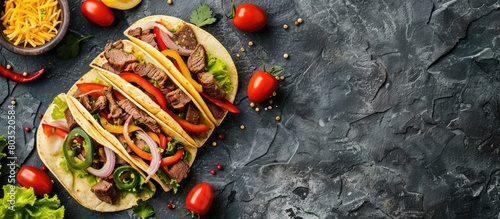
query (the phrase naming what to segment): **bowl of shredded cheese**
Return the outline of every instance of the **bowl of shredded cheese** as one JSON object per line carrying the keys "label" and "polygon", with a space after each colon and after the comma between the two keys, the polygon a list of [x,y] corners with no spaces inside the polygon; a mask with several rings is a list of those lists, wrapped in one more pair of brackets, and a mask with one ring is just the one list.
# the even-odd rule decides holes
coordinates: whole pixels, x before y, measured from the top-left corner
{"label": "bowl of shredded cheese", "polygon": [[0,45],[14,53],[21,55],[38,55],[46,52],[54,48],[63,38],[69,28],[70,12],[69,5],[67,0],[0,0],[0,5],[4,6],[0,12]]}

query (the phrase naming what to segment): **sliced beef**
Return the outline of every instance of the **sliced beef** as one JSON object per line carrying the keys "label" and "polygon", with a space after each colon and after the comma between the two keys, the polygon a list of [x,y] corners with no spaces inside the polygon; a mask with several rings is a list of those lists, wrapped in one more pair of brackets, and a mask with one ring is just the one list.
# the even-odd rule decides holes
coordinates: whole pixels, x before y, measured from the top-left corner
{"label": "sliced beef", "polygon": [[163,167],[163,169],[166,173],[171,179],[175,179],[179,184],[184,178],[186,178],[189,172],[190,172],[190,168],[188,164],[181,160],[175,164],[172,165],[167,168],[168,167]]}
{"label": "sliced beef", "polygon": [[223,109],[220,107],[209,101],[206,101],[207,105],[209,109],[212,113],[215,118],[218,119],[222,119],[225,113],[224,109]]}
{"label": "sliced beef", "polygon": [[198,44],[196,38],[196,37],[192,29],[187,25],[183,25],[177,32],[173,34],[172,39],[175,43],[183,48],[193,50],[191,49],[195,49],[196,45]]}
{"label": "sliced beef", "polygon": [[65,113],[65,117],[69,128],[69,130],[72,130],[76,125],[77,127],[77,123],[74,118],[70,110],[69,109],[68,107],[64,112]]}
{"label": "sliced beef", "polygon": [[134,103],[127,99],[125,99],[118,102],[118,105],[122,108],[135,119],[144,124],[154,132],[156,133],[160,133],[161,131],[159,126],[156,120],[155,120],[151,117],[145,112],[137,107]]}
{"label": "sliced beef", "polygon": [[91,187],[91,190],[100,200],[110,204],[115,204],[116,201],[118,196],[114,186],[113,184],[105,180],[102,180]]}
{"label": "sliced beef", "polygon": [[189,103],[187,106],[186,116],[186,120],[190,123],[194,124],[198,124],[200,119],[200,112],[197,108],[193,103]]}
{"label": "sliced beef", "polygon": [[103,64],[102,68],[116,74],[122,73],[118,71],[113,68],[109,63],[110,62],[107,62]]}
{"label": "sliced beef", "polygon": [[187,62],[187,66],[191,72],[192,73],[199,73],[203,71],[206,65],[206,53],[204,47],[200,44],[198,44],[194,50],[190,55],[188,58]]}
{"label": "sliced beef", "polygon": [[212,74],[207,72],[203,72],[205,73],[200,73],[197,75],[198,81],[202,86],[203,87],[203,91],[205,92],[212,97],[216,98],[217,99],[224,99],[226,94],[222,87],[219,85]]}
{"label": "sliced beef", "polygon": [[108,43],[105,47],[105,56],[108,61],[109,65],[116,71],[121,72],[125,69],[127,65],[134,62],[138,62],[137,58],[132,54],[126,53],[122,50],[121,51],[121,47],[123,47],[123,43],[118,43],[122,41],[118,41],[116,44]]}
{"label": "sliced beef", "polygon": [[130,148],[131,147],[126,147],[126,143],[127,144],[125,139],[123,135],[121,134],[120,134],[116,135],[116,136],[119,141],[125,148],[127,152],[128,154],[129,152],[129,154],[133,152]]}
{"label": "sliced beef", "polygon": [[129,30],[128,33],[131,36],[137,38],[142,35],[142,29],[141,27],[137,27],[137,28]]}
{"label": "sliced beef", "polygon": [[152,46],[153,47],[158,50],[158,48],[157,43],[155,39],[155,35],[153,33],[149,33],[151,34],[141,35],[139,38],[140,40],[145,42]]}
{"label": "sliced beef", "polygon": [[135,139],[134,142],[135,145],[141,149],[144,149],[147,145],[147,143],[143,140],[139,140]]}
{"label": "sliced beef", "polygon": [[112,87],[106,87],[104,90],[105,97],[106,97],[108,101],[108,105],[109,111],[108,118],[113,121],[113,124],[120,124],[121,122],[121,116],[123,113],[123,111],[117,103],[117,102],[114,96]]}
{"label": "sliced beef", "polygon": [[119,165],[128,165],[128,163],[120,156],[116,156],[115,163]]}
{"label": "sliced beef", "polygon": [[82,95],[77,98],[80,103],[85,107],[90,114],[93,114],[97,112],[106,108],[107,104],[107,100],[105,96],[102,96],[98,97],[98,99],[91,104],[90,105],[90,100],[88,96],[89,95]]}
{"label": "sliced beef", "polygon": [[168,75],[160,69],[160,68],[150,64],[134,63],[130,63],[125,70],[128,71],[133,71],[133,72],[142,76],[146,76],[156,81],[160,87],[164,87],[166,83],[168,80]]}
{"label": "sliced beef", "polygon": [[191,102],[191,100],[189,96],[183,91],[179,88],[175,90],[170,92],[166,95],[166,97],[168,101],[173,108],[178,109],[183,108],[187,103]]}

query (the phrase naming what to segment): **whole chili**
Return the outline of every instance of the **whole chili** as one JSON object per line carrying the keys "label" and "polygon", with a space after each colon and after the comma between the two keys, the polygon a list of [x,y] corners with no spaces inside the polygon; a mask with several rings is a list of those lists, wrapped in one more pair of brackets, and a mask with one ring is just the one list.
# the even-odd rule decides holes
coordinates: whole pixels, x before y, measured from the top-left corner
{"label": "whole chili", "polygon": [[29,75],[25,76],[21,74],[19,74],[8,69],[2,65],[0,65],[0,75],[16,82],[29,82],[33,81],[42,76],[45,71],[43,68]]}

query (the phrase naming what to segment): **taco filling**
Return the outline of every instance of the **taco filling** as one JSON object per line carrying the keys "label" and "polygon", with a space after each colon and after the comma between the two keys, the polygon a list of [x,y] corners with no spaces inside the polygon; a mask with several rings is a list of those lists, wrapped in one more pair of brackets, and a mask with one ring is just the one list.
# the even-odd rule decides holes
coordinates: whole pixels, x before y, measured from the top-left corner
{"label": "taco filling", "polygon": [[118,149],[129,156],[126,157],[139,157],[142,163],[148,166],[143,169],[147,172],[146,183],[152,177],[157,174],[162,182],[167,185],[176,185],[186,178],[190,170],[190,166],[191,154],[185,148],[181,142],[166,134],[162,129],[157,121],[147,113],[141,109],[133,102],[111,87],[97,83],[82,83],[77,84],[78,90],[72,96],[91,114],[101,127],[119,142],[121,147]]}

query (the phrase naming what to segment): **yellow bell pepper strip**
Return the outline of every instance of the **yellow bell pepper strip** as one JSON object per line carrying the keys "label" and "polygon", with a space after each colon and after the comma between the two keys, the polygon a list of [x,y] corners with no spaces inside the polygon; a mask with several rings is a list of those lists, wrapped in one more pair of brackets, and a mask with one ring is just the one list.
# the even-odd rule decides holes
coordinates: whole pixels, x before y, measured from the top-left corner
{"label": "yellow bell pepper strip", "polygon": [[[100,118],[100,123],[106,131],[111,132],[109,133],[119,134],[123,133],[124,126],[118,125],[113,125],[106,120],[102,115]],[[143,129],[138,126],[132,125],[129,125],[128,129],[129,133],[132,132],[140,130],[142,130]]]}
{"label": "yellow bell pepper strip", "polygon": [[187,66],[177,51],[169,49],[165,50],[163,50],[160,52],[164,55],[174,59],[177,64],[178,64],[179,68],[179,70],[188,81],[193,85],[197,92],[202,92],[203,90],[202,85],[201,85],[193,79],[189,70]]}
{"label": "yellow bell pepper strip", "polygon": [[158,135],[156,133],[152,132],[146,132],[156,143],[160,144],[160,140]]}

